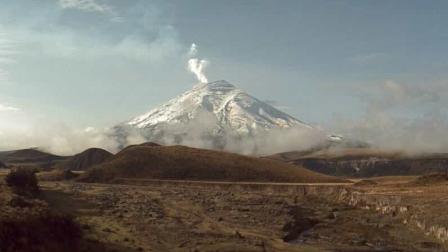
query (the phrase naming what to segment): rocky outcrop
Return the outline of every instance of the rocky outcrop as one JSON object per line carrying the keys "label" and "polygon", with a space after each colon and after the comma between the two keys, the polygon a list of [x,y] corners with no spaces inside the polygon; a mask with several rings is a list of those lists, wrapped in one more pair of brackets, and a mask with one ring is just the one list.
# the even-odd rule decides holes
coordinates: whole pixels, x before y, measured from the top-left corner
{"label": "rocky outcrop", "polygon": [[[285,194],[292,195],[295,201],[308,197],[313,198],[317,198],[336,203],[341,203],[351,207],[375,212],[379,215],[395,218],[405,225],[409,225],[410,228],[417,228],[421,230],[423,234],[433,237],[443,243],[448,243],[448,222],[441,221],[435,210],[431,210],[435,212],[427,212],[428,210],[414,201],[417,198],[422,196],[417,196],[410,200],[413,195],[414,190],[421,190],[411,187],[404,189],[400,188],[399,192],[408,196],[401,195],[398,193],[374,192],[364,189],[356,188],[348,184],[292,184],[285,183],[281,184],[275,183],[216,182],[184,181],[148,180],[121,179],[117,181],[121,184],[129,184],[151,186],[158,186],[166,188],[185,186],[190,186],[210,190],[218,190],[221,192],[244,191],[242,192],[257,191],[272,194]],[[292,239],[297,238],[297,235],[305,230],[296,228],[311,227],[315,224],[313,219],[294,219],[290,226],[285,226],[288,234],[291,234]],[[330,218],[337,218],[337,213],[331,213]],[[289,236],[285,236],[285,240],[290,240]],[[425,206],[431,205],[430,201]],[[423,202],[420,198],[417,202]],[[82,186],[89,186],[87,183]]]}
{"label": "rocky outcrop", "polygon": [[403,224],[419,228],[427,236],[431,236],[444,243],[448,241],[448,225],[444,225],[438,222],[434,217],[434,213],[429,213],[425,214],[425,211],[417,206],[411,205],[408,200],[404,200],[400,195],[371,194],[350,189],[340,190],[340,195],[332,200],[338,200],[351,206],[367,210],[374,211],[381,215],[387,215],[395,218],[399,218]]}

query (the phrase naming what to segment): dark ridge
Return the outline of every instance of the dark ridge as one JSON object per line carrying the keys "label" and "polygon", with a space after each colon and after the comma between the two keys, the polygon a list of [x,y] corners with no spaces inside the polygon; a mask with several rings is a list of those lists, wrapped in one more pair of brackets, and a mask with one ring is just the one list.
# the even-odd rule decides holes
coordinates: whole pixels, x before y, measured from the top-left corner
{"label": "dark ridge", "polygon": [[30,167],[47,169],[52,167],[62,161],[67,159],[69,157],[60,156],[44,152],[39,150],[35,148],[29,148],[31,149],[26,149],[4,152],[0,155],[0,159],[9,166],[15,166]]}
{"label": "dark ridge", "polygon": [[160,147],[163,145],[153,142],[144,142],[146,143],[131,145],[127,146],[120,151],[119,153],[120,153],[131,148],[140,146],[141,148],[141,146],[152,147]]}
{"label": "dark ridge", "polygon": [[422,175],[432,173],[445,172],[448,168],[448,154],[439,153],[433,154],[408,155],[400,152],[386,151],[365,148],[355,149],[347,148],[349,149],[342,149],[322,151],[311,153],[295,152],[281,153],[267,157],[268,158],[282,161],[290,164],[294,164],[308,169],[317,172],[333,176],[366,177],[385,176]]}
{"label": "dark ridge", "polygon": [[61,168],[67,170],[85,170],[92,166],[100,164],[110,159],[113,155],[113,154],[103,149],[97,148],[90,148],[80,153],[75,155],[67,160],[61,163],[57,168]]}

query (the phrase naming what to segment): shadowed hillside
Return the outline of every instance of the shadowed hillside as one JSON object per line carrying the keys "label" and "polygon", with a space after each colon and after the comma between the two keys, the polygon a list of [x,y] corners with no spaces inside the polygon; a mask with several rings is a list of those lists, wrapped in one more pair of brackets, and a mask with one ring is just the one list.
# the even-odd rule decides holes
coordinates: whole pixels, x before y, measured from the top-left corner
{"label": "shadowed hillside", "polygon": [[67,157],[59,156],[44,152],[37,149],[32,148],[30,149],[26,149],[4,152],[0,153],[0,160],[9,166],[18,166],[48,169],[60,162],[67,159]]}
{"label": "shadowed hillside", "polygon": [[133,145],[129,145],[122,149],[119,153],[120,153],[129,149],[137,146],[154,147],[158,147],[163,146],[157,143],[151,142],[146,142],[144,143]]}
{"label": "shadowed hillside", "polygon": [[106,161],[111,158],[113,154],[103,149],[95,148],[90,148],[80,153],[75,155],[67,160],[58,165],[58,168],[62,168],[68,170],[84,170],[92,166],[100,164]]}
{"label": "shadowed hillside", "polygon": [[300,167],[295,166],[272,160],[250,157],[224,152],[192,148],[183,146],[152,147],[142,146],[137,146],[127,149],[119,153],[110,161],[97,166],[93,167],[83,176],[82,180],[92,182],[111,181],[115,178],[135,178],[158,179],[201,180],[228,181],[253,181],[276,182],[341,182],[342,180],[309,171]]}

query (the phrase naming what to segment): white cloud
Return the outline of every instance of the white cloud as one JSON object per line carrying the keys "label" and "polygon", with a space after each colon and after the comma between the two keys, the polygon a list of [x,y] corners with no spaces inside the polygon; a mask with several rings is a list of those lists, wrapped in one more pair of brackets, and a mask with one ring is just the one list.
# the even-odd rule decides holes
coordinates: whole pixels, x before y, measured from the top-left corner
{"label": "white cloud", "polygon": [[448,140],[445,133],[448,132],[448,110],[446,107],[448,100],[448,85],[445,83],[434,83],[412,84],[402,83],[391,80],[388,80],[375,86],[371,86],[363,90],[359,97],[361,101],[366,109],[361,117],[357,118],[344,117],[340,115],[334,118],[328,126],[343,135],[351,138],[368,142],[380,148],[407,151],[411,153],[422,152],[448,152]]}
{"label": "white cloud", "polygon": [[0,145],[0,150],[8,150],[34,147],[38,147],[55,154],[66,155],[71,155],[92,147],[97,147],[104,148],[110,151],[114,152],[118,150],[118,144],[115,139],[110,137],[107,129],[88,128],[83,130],[81,129],[76,129],[62,123],[49,120],[48,118],[43,118],[37,119],[32,115],[24,111],[20,111],[16,113],[0,113]]}
{"label": "white cloud", "polygon": [[[162,23],[155,17],[148,21],[139,16],[132,16],[127,20],[118,15],[127,12],[121,9],[106,18],[101,18],[91,24],[91,30],[99,30],[94,35],[89,29],[83,30],[75,26],[59,24],[57,22],[58,15],[54,14],[41,17],[38,22],[4,25],[3,30],[8,33],[9,37],[19,42],[20,52],[24,57],[29,56],[48,57],[70,60],[101,59],[108,57],[120,57],[132,60],[145,61],[153,63],[158,63],[170,57],[179,56],[184,48],[179,39],[177,30],[167,22]],[[67,8],[74,8],[78,2],[83,6],[86,2],[78,0],[61,0]],[[115,35],[110,37],[101,35],[111,33],[109,29],[103,31],[104,27],[113,27],[116,25],[121,27],[114,31]],[[2,41],[0,32],[0,62],[8,60],[12,57],[2,57],[2,52],[7,49],[2,50]],[[0,77],[2,72],[0,66]],[[142,12],[150,11],[146,9]]]}
{"label": "white cloud", "polygon": [[59,0],[59,4],[62,8],[67,9],[77,9],[85,11],[96,12],[105,13],[109,13],[113,10],[112,9],[111,7],[105,4],[102,4],[98,3],[94,0]]}
{"label": "white cloud", "polygon": [[11,111],[18,111],[21,109],[14,107],[1,104],[0,105],[0,112]]}
{"label": "white cloud", "polygon": [[440,105],[448,100],[448,86],[444,83],[435,83],[413,84],[400,83],[392,80],[386,80],[385,82],[372,86],[364,96],[363,99],[369,102],[369,106],[374,110],[386,110],[396,108],[411,107],[413,106],[422,108],[433,105]]}

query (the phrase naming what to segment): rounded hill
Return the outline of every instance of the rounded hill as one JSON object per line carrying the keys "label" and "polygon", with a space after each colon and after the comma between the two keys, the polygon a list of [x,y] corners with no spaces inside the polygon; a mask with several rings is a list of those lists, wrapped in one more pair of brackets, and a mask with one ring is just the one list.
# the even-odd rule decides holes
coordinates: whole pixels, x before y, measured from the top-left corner
{"label": "rounded hill", "polygon": [[67,157],[54,155],[49,153],[44,152],[38,149],[32,148],[28,149],[24,149],[18,150],[13,151],[3,152],[0,158],[6,165],[11,166],[15,166],[28,167],[48,169],[51,168],[67,159]]}
{"label": "rounded hill", "polygon": [[100,164],[110,159],[113,155],[113,154],[103,149],[97,148],[90,148],[80,153],[75,155],[67,160],[61,164],[61,168],[68,170],[84,170],[92,166]]}
{"label": "rounded hill", "polygon": [[244,181],[277,182],[318,183],[333,182],[344,182],[344,180],[313,172],[300,167],[273,160],[252,157],[218,151],[193,148],[182,146],[161,146],[157,147],[135,146],[119,153],[107,162],[93,167],[87,171],[81,179],[88,182],[105,182],[120,178],[149,179],[199,180],[220,181]]}

